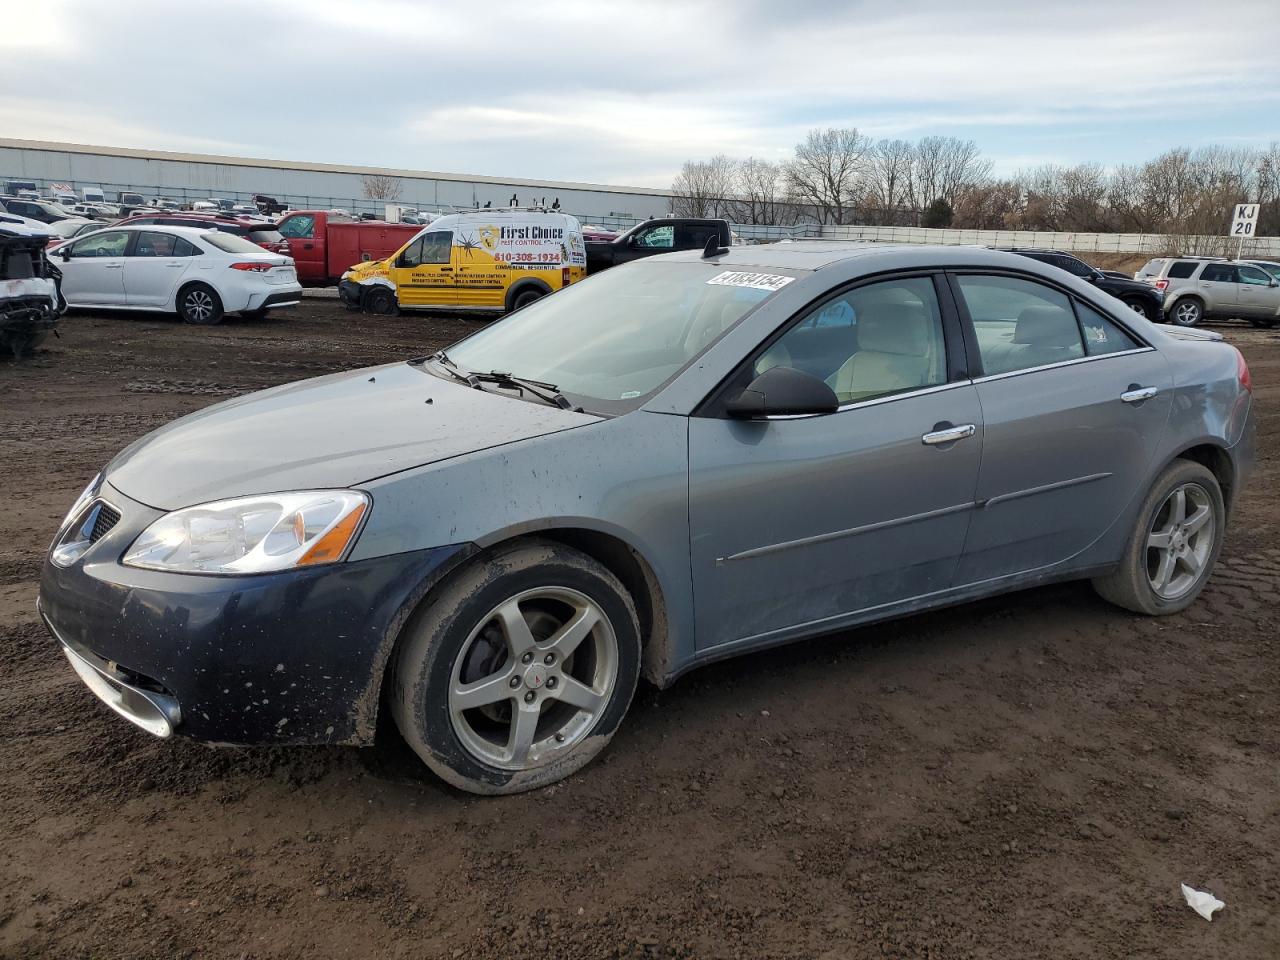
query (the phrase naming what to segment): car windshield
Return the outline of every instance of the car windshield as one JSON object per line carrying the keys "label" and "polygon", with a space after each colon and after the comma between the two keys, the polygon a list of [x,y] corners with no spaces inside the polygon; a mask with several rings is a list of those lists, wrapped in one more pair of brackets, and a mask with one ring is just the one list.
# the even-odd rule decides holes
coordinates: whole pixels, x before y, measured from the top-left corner
{"label": "car windshield", "polygon": [[465,371],[479,372],[500,371],[555,385],[567,396],[598,412],[619,413],[629,411],[670,379],[775,290],[768,284],[783,285],[792,277],[771,267],[767,274],[727,271],[714,264],[680,262],[638,264],[607,270],[526,307],[448,350],[450,360]]}

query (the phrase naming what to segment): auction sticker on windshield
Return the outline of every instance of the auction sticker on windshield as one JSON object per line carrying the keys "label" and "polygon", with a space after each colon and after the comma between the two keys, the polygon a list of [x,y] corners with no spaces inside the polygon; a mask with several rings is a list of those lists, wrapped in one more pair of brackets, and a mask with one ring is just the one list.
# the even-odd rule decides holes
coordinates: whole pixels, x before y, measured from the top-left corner
{"label": "auction sticker on windshield", "polygon": [[794,277],[751,272],[745,272],[725,271],[708,280],[708,284],[753,288],[773,291],[777,290],[793,281]]}

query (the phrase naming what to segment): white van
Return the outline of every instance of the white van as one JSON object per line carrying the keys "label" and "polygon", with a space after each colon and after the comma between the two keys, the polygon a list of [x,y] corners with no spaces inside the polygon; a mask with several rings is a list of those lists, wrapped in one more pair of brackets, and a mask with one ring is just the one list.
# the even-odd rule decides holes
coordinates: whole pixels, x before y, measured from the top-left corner
{"label": "white van", "polygon": [[586,252],[580,224],[573,216],[545,210],[502,209],[443,215],[423,228],[389,258],[354,265],[339,282],[339,294],[348,306],[386,315],[406,306],[501,312],[515,310],[586,276]]}
{"label": "white van", "polygon": [[84,202],[89,203],[105,203],[105,193],[98,187],[83,187],[81,190],[81,196]]}

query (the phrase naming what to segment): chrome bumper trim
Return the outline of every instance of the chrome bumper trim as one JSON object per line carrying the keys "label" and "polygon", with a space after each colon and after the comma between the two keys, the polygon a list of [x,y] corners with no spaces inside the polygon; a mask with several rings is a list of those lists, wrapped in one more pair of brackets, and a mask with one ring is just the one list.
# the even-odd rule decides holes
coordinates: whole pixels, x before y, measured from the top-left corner
{"label": "chrome bumper trim", "polygon": [[181,709],[176,699],[167,695],[143,689],[125,682],[114,672],[110,663],[86,650],[74,648],[60,637],[46,618],[45,624],[61,646],[62,651],[81,680],[102,702],[115,712],[150,734],[162,738],[169,738],[182,720]]}

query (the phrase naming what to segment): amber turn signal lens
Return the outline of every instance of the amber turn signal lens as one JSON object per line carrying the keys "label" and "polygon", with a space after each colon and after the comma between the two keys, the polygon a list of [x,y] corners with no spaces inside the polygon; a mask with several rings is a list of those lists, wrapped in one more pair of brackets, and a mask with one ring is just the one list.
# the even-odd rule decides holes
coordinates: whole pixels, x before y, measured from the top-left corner
{"label": "amber turn signal lens", "polygon": [[297,561],[297,566],[304,566],[338,561],[352,540],[367,507],[362,503],[323,536]]}

